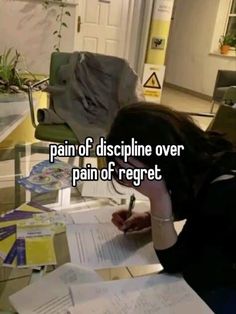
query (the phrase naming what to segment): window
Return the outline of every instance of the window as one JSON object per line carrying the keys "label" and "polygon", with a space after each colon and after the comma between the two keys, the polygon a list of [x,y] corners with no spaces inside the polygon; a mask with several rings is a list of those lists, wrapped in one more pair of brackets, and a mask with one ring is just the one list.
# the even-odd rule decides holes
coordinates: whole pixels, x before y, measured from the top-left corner
{"label": "window", "polygon": [[[236,37],[236,0],[219,0],[217,11],[217,15],[216,17],[214,31],[212,39],[211,49],[211,53],[215,54],[219,54],[220,53],[219,44],[219,40],[223,38],[221,37],[225,35],[229,35],[232,37]],[[229,53],[228,51],[227,56],[232,57],[236,57],[236,52],[235,48],[230,48]]]}
{"label": "window", "polygon": [[232,35],[236,34],[236,0],[232,0],[232,3],[231,3],[229,12],[226,25],[226,29],[225,34],[228,35]]}

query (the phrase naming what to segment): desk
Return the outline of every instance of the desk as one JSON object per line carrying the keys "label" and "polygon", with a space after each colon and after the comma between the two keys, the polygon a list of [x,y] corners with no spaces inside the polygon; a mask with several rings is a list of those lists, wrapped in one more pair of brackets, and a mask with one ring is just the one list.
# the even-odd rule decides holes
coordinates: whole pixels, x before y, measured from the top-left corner
{"label": "desk", "polygon": [[2,118],[1,117],[0,126],[0,142],[1,142],[11,134],[13,130],[17,128],[23,121],[25,118],[27,114],[27,112],[25,112],[25,113],[17,115],[13,115]]}
{"label": "desk", "polygon": [[16,102],[10,111],[8,107],[12,105],[12,103],[8,102],[0,103],[1,108],[0,117],[0,142],[1,142],[11,134],[13,130],[17,128],[23,121],[26,117],[29,112],[29,109],[28,100],[17,102]]}
{"label": "desk", "polygon": [[[12,310],[12,309],[8,301],[8,296],[12,294],[26,286],[32,281],[32,269],[10,269],[2,266],[0,269],[0,310]],[[159,264],[148,266],[123,267],[108,269],[102,269],[97,271],[100,276],[105,280],[111,280],[122,279],[144,275],[153,273],[157,273],[161,268]],[[57,267],[69,261],[69,252],[66,238],[65,233],[55,235],[54,242],[57,260]],[[77,208],[73,208],[73,212],[85,208],[94,207],[95,204],[99,205],[104,204],[108,204],[108,200],[100,200],[96,201],[92,200],[82,200],[82,198],[80,203],[79,203]],[[35,271],[34,273],[34,278],[39,279],[39,275],[35,277]],[[48,271],[52,271],[52,267],[48,267]],[[69,211],[65,209],[64,211]]]}

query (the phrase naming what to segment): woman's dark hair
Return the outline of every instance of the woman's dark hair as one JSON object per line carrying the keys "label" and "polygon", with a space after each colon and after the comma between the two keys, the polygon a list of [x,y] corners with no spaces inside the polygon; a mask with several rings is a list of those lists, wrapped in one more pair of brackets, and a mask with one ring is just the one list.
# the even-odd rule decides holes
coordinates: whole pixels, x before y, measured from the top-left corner
{"label": "woman's dark hair", "polygon": [[[167,185],[167,187],[171,192],[172,202],[175,209],[176,216],[178,216],[177,208],[181,207],[183,212],[184,207],[188,207],[188,203],[194,198],[194,182],[198,174],[206,173],[222,154],[233,149],[233,145],[229,142],[221,135],[215,132],[205,132],[197,126],[187,114],[181,113],[171,109],[165,106],[147,102],[142,102],[123,107],[118,113],[111,127],[107,140],[107,145],[120,145],[122,140],[126,144],[130,144],[133,137],[139,144],[146,145],[151,145],[153,152],[152,156],[135,157],[150,168],[154,168],[155,164],[159,166],[162,175]],[[184,149],[179,157],[165,156],[155,156],[155,150],[156,145],[183,145]],[[107,157],[107,162],[115,161],[115,156]]]}

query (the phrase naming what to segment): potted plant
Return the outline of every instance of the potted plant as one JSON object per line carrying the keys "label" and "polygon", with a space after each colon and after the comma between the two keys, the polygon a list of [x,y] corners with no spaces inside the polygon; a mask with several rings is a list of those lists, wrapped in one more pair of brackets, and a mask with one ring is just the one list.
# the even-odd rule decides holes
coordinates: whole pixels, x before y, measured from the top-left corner
{"label": "potted plant", "polygon": [[61,43],[63,32],[63,28],[67,28],[68,27],[67,22],[66,23],[67,18],[71,16],[69,9],[67,9],[68,4],[66,2],[68,1],[58,0],[42,0],[43,6],[46,10],[47,9],[51,6],[49,5],[54,5],[58,6],[57,10],[56,19],[57,29],[53,31],[53,36],[55,36],[56,41],[53,47],[55,50],[59,52],[60,50]]}
{"label": "potted plant", "polygon": [[230,47],[235,47],[236,43],[236,36],[234,35],[223,35],[225,36],[221,36],[219,42],[220,46],[220,50],[221,54],[228,54]]}
{"label": "potted plant", "polygon": [[230,50],[231,50],[235,51],[236,49],[236,33],[234,34],[232,34],[231,37]]}
{"label": "potted plant", "polygon": [[35,77],[27,71],[22,71],[18,69],[18,67],[21,61],[21,54],[11,48],[4,51],[0,56],[0,118],[21,113],[27,108],[28,104],[28,97],[27,92],[30,84],[35,81]]}

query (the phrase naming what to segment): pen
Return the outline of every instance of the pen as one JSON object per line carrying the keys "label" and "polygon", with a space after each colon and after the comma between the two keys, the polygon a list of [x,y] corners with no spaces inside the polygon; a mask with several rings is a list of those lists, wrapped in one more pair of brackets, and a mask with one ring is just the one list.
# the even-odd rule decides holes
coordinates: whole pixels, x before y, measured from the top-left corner
{"label": "pen", "polygon": [[134,208],[135,200],[135,196],[133,193],[130,197],[129,205],[128,209],[127,220],[132,214],[132,209]]}

